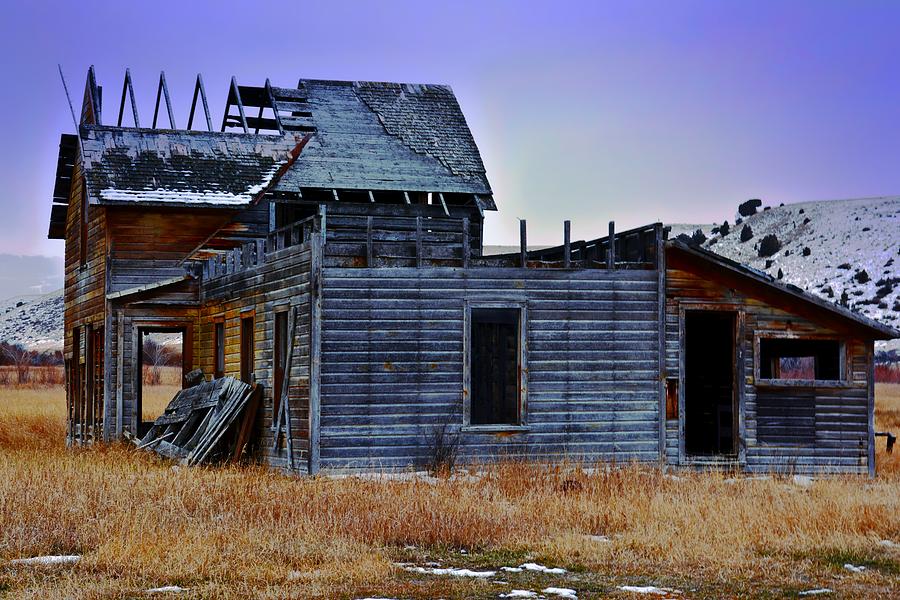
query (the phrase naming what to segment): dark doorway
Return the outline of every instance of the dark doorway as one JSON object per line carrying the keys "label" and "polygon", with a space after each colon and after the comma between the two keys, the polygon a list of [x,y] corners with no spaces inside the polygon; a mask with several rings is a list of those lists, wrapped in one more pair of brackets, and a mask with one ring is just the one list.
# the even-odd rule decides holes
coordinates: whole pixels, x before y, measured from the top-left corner
{"label": "dark doorway", "polygon": [[722,311],[687,311],[685,315],[685,395],[684,422],[685,449],[687,453],[698,455],[731,455],[735,454],[735,347],[735,313]]}

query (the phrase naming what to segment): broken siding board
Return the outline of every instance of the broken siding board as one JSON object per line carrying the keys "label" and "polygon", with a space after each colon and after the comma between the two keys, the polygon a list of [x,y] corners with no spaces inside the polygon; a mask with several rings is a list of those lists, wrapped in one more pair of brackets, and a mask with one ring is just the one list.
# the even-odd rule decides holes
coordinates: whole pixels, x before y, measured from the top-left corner
{"label": "broken siding board", "polygon": [[[657,344],[656,273],[635,271],[541,272],[530,269],[338,269],[324,268],[321,401],[322,467],[327,469],[392,467],[418,465],[427,452],[427,439],[434,427],[448,421],[458,428],[462,421],[462,309],[466,299],[482,301],[513,299],[528,302],[528,431],[507,437],[473,432],[462,433],[461,452],[466,460],[494,460],[510,452],[538,460],[566,458],[658,461]],[[564,301],[574,293],[611,302],[620,294],[643,303],[652,310],[639,311],[629,323],[580,309],[566,314]],[[650,350],[627,364],[611,359],[632,333],[647,341]],[[352,437],[355,429],[363,429],[367,435]],[[552,340],[561,347],[541,347]],[[432,311],[432,300],[440,307]]]}

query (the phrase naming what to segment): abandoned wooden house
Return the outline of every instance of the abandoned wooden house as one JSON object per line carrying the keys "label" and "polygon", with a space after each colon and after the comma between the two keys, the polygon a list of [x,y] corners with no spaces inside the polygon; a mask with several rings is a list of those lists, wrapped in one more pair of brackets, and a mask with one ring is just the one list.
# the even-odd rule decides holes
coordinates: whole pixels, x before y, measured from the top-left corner
{"label": "abandoned wooden house", "polygon": [[[875,473],[873,341],[899,336],[894,330],[706,251],[667,240],[667,230],[659,223],[586,241],[570,240],[568,221],[563,225],[561,246],[529,251],[523,221],[519,253],[484,256],[482,230],[485,214],[496,209],[482,160],[453,92],[447,86],[303,80],[294,88],[230,84],[221,130],[214,131],[199,76],[186,129],[177,129],[164,76],[160,78],[152,126],[141,127],[128,72],[116,115],[107,120],[93,68],[87,78],[77,135],[62,134],[48,237],[66,242],[65,325],[69,441],[72,445],[141,436],[152,424],[142,422],[142,339],[153,332],[180,332],[184,373],[201,368],[207,380],[231,375],[262,389],[246,454],[258,461],[300,473],[418,467],[428,460],[438,436],[446,436],[463,463],[513,458],[657,463],[665,467],[719,467],[749,471]],[[164,104],[169,128],[156,127]]]}

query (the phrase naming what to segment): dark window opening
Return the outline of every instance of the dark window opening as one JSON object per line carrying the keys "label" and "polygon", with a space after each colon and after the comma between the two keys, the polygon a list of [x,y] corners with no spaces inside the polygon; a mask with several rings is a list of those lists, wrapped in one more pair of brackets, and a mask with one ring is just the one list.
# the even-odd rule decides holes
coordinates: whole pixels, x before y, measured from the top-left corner
{"label": "dark window opening", "polygon": [[274,326],[274,375],[272,396],[273,398],[273,419],[276,419],[280,406],[285,378],[286,367],[285,362],[287,357],[288,343],[288,315],[287,311],[275,312]]}
{"label": "dark window opening", "polygon": [[835,340],[792,339],[760,338],[760,379],[810,380],[823,380],[834,381],[841,380],[840,357],[841,343]]}
{"label": "dark window opening", "polygon": [[685,314],[684,399],[684,423],[685,451],[690,454],[703,455],[731,455],[735,453],[735,359],[735,313],[722,311],[689,311]]}
{"label": "dark window opening", "polygon": [[224,376],[225,372],[225,342],[224,321],[219,321],[214,323],[214,343],[215,353],[214,376],[216,378],[220,378]]}
{"label": "dark window opening", "polygon": [[240,342],[241,352],[240,373],[241,381],[249,384],[253,384],[254,364],[254,320],[253,316],[241,317]]}
{"label": "dark window opening", "polygon": [[317,213],[318,207],[302,205],[295,205],[284,203],[275,203],[275,215],[274,229],[279,229],[305,219]]}
{"label": "dark window opening", "polygon": [[471,401],[470,422],[474,425],[505,424],[516,425],[521,422],[520,355],[520,309],[472,308],[471,313]]}

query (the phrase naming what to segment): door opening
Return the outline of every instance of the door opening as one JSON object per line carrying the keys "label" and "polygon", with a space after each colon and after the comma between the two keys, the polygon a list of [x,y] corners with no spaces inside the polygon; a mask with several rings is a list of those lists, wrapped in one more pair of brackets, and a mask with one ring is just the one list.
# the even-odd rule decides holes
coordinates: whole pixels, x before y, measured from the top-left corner
{"label": "door opening", "polygon": [[736,316],[735,312],[698,310],[685,312],[685,341],[684,432],[686,453],[696,455],[736,455],[735,365],[735,330]]}
{"label": "door opening", "polygon": [[184,371],[184,350],[185,332],[184,328],[154,328],[139,328],[139,348],[141,373],[138,400],[136,412],[140,416],[139,421],[148,425],[140,427],[140,433],[161,414],[174,396],[182,387]]}

